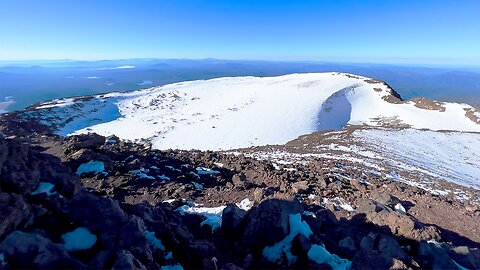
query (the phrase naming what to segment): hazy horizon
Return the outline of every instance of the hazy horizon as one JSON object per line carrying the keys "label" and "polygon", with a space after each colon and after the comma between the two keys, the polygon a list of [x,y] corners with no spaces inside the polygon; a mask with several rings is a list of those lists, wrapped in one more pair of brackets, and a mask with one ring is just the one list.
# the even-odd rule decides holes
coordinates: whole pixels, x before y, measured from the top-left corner
{"label": "hazy horizon", "polygon": [[180,2],[160,1],[149,1],[121,2],[110,0],[101,1],[21,0],[4,0],[0,12],[3,27],[0,27],[1,44],[0,59],[8,60],[47,59],[72,59],[89,60],[145,58],[176,59],[203,59],[207,58],[241,60],[290,61],[313,61],[429,65],[480,65],[480,52],[477,47],[480,42],[480,21],[475,18],[480,7],[480,2],[471,0],[419,1],[356,1],[352,0],[330,1],[270,1],[254,1],[188,0]]}

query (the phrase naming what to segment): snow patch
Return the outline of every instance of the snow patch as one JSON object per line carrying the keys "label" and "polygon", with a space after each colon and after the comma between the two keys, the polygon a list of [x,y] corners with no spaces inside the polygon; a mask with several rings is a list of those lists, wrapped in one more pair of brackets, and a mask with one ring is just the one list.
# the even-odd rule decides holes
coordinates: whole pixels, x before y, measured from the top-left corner
{"label": "snow patch", "polygon": [[205,175],[218,174],[221,172],[214,170],[212,170],[207,168],[201,167],[197,167],[196,170],[198,175]]}
{"label": "snow patch", "polygon": [[394,208],[396,211],[404,215],[406,215],[406,210],[401,203],[399,203],[395,205]]}
{"label": "snow patch", "polygon": [[244,210],[247,211],[251,209],[253,206],[254,204],[255,203],[248,198],[246,198],[241,201],[241,202],[236,204],[239,208]]}
{"label": "snow patch", "polygon": [[55,194],[55,192],[52,192],[53,187],[54,189],[54,184],[47,182],[39,182],[39,185],[36,190],[32,191],[31,195],[36,195],[38,194],[45,193],[49,196],[53,194]]}
{"label": "snow patch", "polygon": [[226,206],[210,207],[200,207],[185,205],[182,206],[176,209],[180,214],[188,213],[193,214],[197,214],[201,215],[206,219],[200,224],[203,225],[208,225],[213,229],[211,230],[216,230],[220,228],[222,223],[222,213]]}
{"label": "snow patch", "polygon": [[89,249],[96,243],[97,239],[96,235],[92,234],[88,229],[83,227],[79,227],[73,231],[62,235],[62,240],[63,238],[65,245],[64,243],[65,250],[70,251],[84,250]]}
{"label": "snow patch", "polygon": [[81,164],[78,168],[76,173],[77,175],[81,175],[84,173],[92,173],[96,174],[104,172],[105,169],[104,162],[100,161],[92,160],[88,162]]}
{"label": "snow patch", "polygon": [[346,270],[350,269],[351,265],[351,263],[349,260],[343,259],[334,254],[329,253],[323,246],[316,245],[312,245],[312,246],[307,255],[310,260],[314,261],[319,264],[323,264],[324,263],[329,264],[332,268],[334,270]]}

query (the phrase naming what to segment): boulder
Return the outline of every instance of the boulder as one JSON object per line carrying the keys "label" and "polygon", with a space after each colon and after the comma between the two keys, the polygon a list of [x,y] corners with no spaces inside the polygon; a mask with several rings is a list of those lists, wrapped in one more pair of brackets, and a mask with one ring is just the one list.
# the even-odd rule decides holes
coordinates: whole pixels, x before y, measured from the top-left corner
{"label": "boulder", "polygon": [[425,241],[421,241],[419,245],[417,255],[417,259],[420,264],[423,268],[436,269],[458,269],[456,265],[450,258],[445,250],[441,247],[435,243],[430,243]]}
{"label": "boulder", "polygon": [[250,210],[245,218],[245,227],[242,236],[242,240],[247,246],[258,248],[263,248],[264,246],[271,245],[283,239],[287,235],[289,234],[289,215],[302,212],[304,207],[297,201],[287,201],[275,199],[268,199],[259,204],[258,206]]}
{"label": "boulder", "polygon": [[239,189],[241,189],[245,188],[246,184],[246,180],[247,180],[246,176],[243,174],[234,174],[232,177],[232,182],[235,187]]}
{"label": "boulder", "polygon": [[20,195],[15,194],[11,194],[0,192],[0,239],[3,239],[5,235],[10,233],[15,230],[20,229],[19,226],[20,225],[27,222],[31,217],[31,206],[27,203],[24,200]]}
{"label": "boulder", "polygon": [[90,149],[94,150],[97,149],[102,146],[105,142],[105,137],[102,136],[95,133],[92,133],[88,134],[83,134],[67,137],[65,143],[65,152],[68,153],[79,150],[80,149]]}
{"label": "boulder", "polygon": [[357,249],[357,247],[355,245],[355,240],[350,236],[348,236],[339,241],[339,247],[346,249],[349,251],[356,251]]}
{"label": "boulder", "polygon": [[395,269],[409,269],[403,262],[383,254],[378,251],[369,249],[362,249],[356,253],[352,261],[351,270],[368,270],[372,269],[381,270],[386,269],[384,270]]}
{"label": "boulder", "polygon": [[306,256],[312,245],[311,241],[308,238],[301,234],[298,234],[293,238],[292,242],[292,246],[291,251],[293,255],[300,256]]}
{"label": "boulder", "polygon": [[364,199],[359,201],[357,209],[356,209],[358,213],[366,214],[366,219],[374,224],[386,229],[393,234],[416,240],[429,240],[431,239],[440,240],[440,234],[437,228],[432,226],[428,226],[421,224],[410,217],[396,212],[388,207],[378,202],[368,199]]}
{"label": "boulder", "polygon": [[360,199],[358,203],[356,210],[359,213],[363,213],[367,214],[372,213],[377,213],[383,211],[388,212],[392,212],[392,209],[389,208],[383,204],[379,202],[373,200],[367,199]]}
{"label": "boulder", "polygon": [[460,246],[456,247],[453,247],[449,249],[448,254],[455,262],[459,264],[468,269],[480,269],[480,249],[478,248],[470,248],[466,246]]}
{"label": "boulder", "polygon": [[117,201],[107,197],[99,197],[84,191],[78,193],[70,202],[68,205],[66,214],[70,220],[87,228],[94,234],[98,234],[100,243],[111,249],[115,249],[117,242],[119,231],[126,225],[129,220],[127,215],[120,207]]}
{"label": "boulder", "polygon": [[371,195],[371,199],[385,205],[392,206],[392,207],[400,202],[399,198],[396,197],[387,193],[378,191],[373,191]]}
{"label": "boulder", "polygon": [[145,234],[145,228],[144,223],[141,219],[136,216],[131,216],[129,222],[122,228],[118,242],[119,249],[122,249],[128,251],[136,258],[141,261],[145,265],[149,266],[153,263],[153,259],[151,250],[148,244]]}
{"label": "boulder", "polygon": [[393,238],[389,236],[385,235],[380,235],[378,241],[378,250],[383,254],[387,256],[402,260],[407,259],[407,255],[401,248],[397,241]]}
{"label": "boulder", "polygon": [[292,190],[295,193],[304,194],[308,192],[309,186],[308,181],[300,181],[291,184]]}
{"label": "boulder", "polygon": [[248,212],[240,208],[234,204],[228,204],[224,210],[223,209],[222,218],[222,230],[228,235],[233,236],[237,236],[241,225],[243,220],[247,213]]}
{"label": "boulder", "polygon": [[19,231],[14,231],[3,240],[0,244],[0,253],[4,253],[5,260],[8,264],[9,268],[34,269],[44,269],[67,268],[74,269],[81,268],[85,268],[87,267],[77,260],[73,258],[66,252],[61,244],[55,244],[50,240],[44,237],[34,233],[27,233]]}

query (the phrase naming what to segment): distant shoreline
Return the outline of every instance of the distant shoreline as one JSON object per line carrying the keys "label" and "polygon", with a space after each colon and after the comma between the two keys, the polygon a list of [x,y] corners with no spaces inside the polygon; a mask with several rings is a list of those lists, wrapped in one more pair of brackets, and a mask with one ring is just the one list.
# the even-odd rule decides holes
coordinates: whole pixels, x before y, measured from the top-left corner
{"label": "distant shoreline", "polygon": [[11,96],[7,96],[6,98],[5,96],[5,101],[1,102],[0,103],[0,114],[9,112],[7,110],[7,108],[10,106],[15,103],[15,102]]}

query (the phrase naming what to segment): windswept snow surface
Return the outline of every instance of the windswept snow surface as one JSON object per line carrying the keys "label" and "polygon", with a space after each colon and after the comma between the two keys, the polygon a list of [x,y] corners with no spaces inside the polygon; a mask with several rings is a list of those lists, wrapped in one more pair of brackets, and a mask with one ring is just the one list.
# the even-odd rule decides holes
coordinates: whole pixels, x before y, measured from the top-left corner
{"label": "windswept snow surface", "polygon": [[[446,132],[439,132],[411,129],[396,130],[367,129],[365,130],[358,130],[353,133],[353,140],[360,143],[360,152],[368,150],[374,153],[374,155],[366,158],[378,163],[382,161],[391,167],[398,168],[398,171],[410,171],[412,174],[423,175],[425,180],[429,178],[440,178],[468,187],[472,187],[476,189],[480,189],[480,133]],[[353,150],[354,146],[350,145],[349,148]]]}
{"label": "windswept snow surface", "polygon": [[445,111],[431,110],[417,108],[413,102],[397,104],[386,101],[391,95],[391,90],[385,83],[358,76],[341,73],[311,73],[309,74],[293,74],[275,77],[234,77],[177,83],[128,93],[117,93],[95,96],[90,99],[76,100],[73,105],[68,101],[57,100],[53,103],[42,104],[30,113],[42,120],[45,124],[53,126],[61,135],[95,132],[102,135],[116,135],[123,139],[132,140],[149,139],[155,149],[181,149],[222,150],[270,144],[283,144],[301,135],[320,130],[333,129],[340,129],[347,124],[377,126],[391,124],[438,130],[480,131],[480,126],[466,117],[464,109],[473,108],[467,104],[444,103]]}

